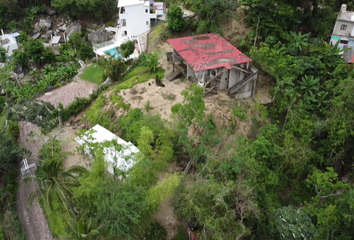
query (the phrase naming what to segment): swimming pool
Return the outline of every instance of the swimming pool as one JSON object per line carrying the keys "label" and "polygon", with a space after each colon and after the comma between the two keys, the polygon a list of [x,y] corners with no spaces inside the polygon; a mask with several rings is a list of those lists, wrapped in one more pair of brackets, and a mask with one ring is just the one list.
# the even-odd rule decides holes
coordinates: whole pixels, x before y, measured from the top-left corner
{"label": "swimming pool", "polygon": [[115,48],[110,49],[103,52],[108,53],[110,54],[110,55],[116,59],[121,58],[122,58],[122,57],[121,53],[117,52],[117,49]]}

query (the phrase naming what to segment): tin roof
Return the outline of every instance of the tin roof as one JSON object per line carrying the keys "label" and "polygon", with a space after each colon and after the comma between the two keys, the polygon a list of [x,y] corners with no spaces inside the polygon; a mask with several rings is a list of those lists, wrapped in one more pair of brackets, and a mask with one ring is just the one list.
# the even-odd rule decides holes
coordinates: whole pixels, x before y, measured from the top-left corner
{"label": "tin roof", "polygon": [[181,38],[167,40],[172,46],[189,65],[196,71],[200,71],[222,67],[224,67],[228,69],[232,69],[234,65],[251,62],[252,60],[245,55],[239,50],[230,43],[223,38],[218,34],[206,34],[204,35],[192,36]]}

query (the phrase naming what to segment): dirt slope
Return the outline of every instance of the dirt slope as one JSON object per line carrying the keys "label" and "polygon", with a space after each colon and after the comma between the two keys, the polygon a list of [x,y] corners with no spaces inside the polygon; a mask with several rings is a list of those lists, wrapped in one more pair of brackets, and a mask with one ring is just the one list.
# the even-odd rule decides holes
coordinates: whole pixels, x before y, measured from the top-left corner
{"label": "dirt slope", "polygon": [[[36,182],[23,183],[21,173],[19,173],[18,182],[19,180],[19,187],[16,198],[16,204],[18,213],[24,229],[27,234],[26,240],[50,240],[54,239],[49,228],[47,219],[44,212],[37,201],[34,201],[32,206],[28,209],[26,202],[29,194],[37,189]],[[31,132],[38,132],[39,128],[34,125],[30,123],[20,122],[20,131],[21,135],[19,139],[19,144],[25,147],[32,152],[32,157],[27,159],[29,164],[34,163],[39,164],[37,159],[39,151],[42,145],[43,141],[40,135],[29,138],[28,135]]]}

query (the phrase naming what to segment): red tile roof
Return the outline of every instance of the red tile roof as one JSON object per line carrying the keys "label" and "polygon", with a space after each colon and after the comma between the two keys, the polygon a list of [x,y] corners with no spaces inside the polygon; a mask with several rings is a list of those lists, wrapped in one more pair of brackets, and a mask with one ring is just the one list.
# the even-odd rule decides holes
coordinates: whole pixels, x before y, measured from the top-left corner
{"label": "red tile roof", "polygon": [[187,62],[196,72],[200,71],[222,67],[224,67],[231,70],[234,64],[235,65],[249,62],[253,61],[245,55],[230,43],[223,38],[218,34],[207,34],[203,35],[193,36],[173,39],[167,40],[172,46]]}

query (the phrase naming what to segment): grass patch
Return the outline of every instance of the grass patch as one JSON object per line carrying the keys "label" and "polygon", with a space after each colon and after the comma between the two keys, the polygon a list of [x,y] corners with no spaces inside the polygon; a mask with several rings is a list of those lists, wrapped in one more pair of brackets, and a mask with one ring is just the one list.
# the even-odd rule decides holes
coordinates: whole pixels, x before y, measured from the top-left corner
{"label": "grass patch", "polygon": [[110,94],[110,99],[112,102],[112,103],[116,104],[116,108],[117,110],[121,108],[125,110],[125,111],[129,110],[130,106],[129,104],[125,104],[123,101],[123,98],[120,96],[119,96],[112,94],[111,96]]}
{"label": "grass patch", "polygon": [[[129,89],[133,87],[134,85],[145,82],[152,78],[154,78],[155,80],[156,75],[157,75],[159,79],[163,79],[164,75],[164,69],[160,68],[158,68],[156,72],[152,73],[151,72],[147,72],[143,74],[136,76],[134,75],[130,78],[124,82],[115,86],[114,89],[115,92],[120,92],[120,90]],[[133,72],[136,70],[134,69],[132,72]],[[127,73],[126,77],[128,75]]]}
{"label": "grass patch", "polygon": [[164,28],[164,24],[160,24],[150,33],[149,38],[149,45],[152,45],[157,39],[161,34],[163,32]]}
{"label": "grass patch", "polygon": [[139,74],[144,71],[146,71],[149,69],[146,67],[138,66],[134,68],[129,72],[125,75],[123,77],[121,80],[123,82]]}
{"label": "grass patch", "polygon": [[102,110],[102,108],[108,104],[109,104],[108,99],[107,99],[101,94],[96,100],[96,102],[86,111],[85,115],[86,119],[88,119],[92,127],[96,124],[98,124],[112,131],[113,129],[109,126],[112,121],[112,120],[109,113]]}
{"label": "grass patch", "polygon": [[84,73],[80,75],[80,78],[85,80],[99,85],[100,84],[100,80],[102,77],[104,70],[105,69],[101,66],[97,64],[93,64],[86,68],[86,69]]}

